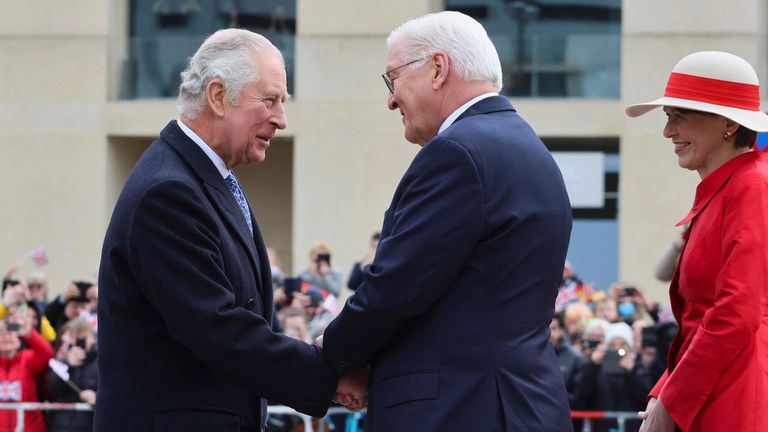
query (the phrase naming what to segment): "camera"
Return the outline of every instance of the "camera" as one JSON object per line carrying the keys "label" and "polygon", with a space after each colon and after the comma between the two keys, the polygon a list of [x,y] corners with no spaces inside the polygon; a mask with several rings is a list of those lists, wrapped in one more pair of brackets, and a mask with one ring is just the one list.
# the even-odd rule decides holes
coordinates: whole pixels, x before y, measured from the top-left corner
{"label": "camera", "polygon": [[85,298],[87,298],[87,292],[93,285],[93,283],[85,281],[73,281],[73,283],[78,289],[80,293],[80,297]]}
{"label": "camera", "polygon": [[601,342],[600,340],[592,339],[584,339],[582,343],[584,349],[595,349]]}
{"label": "camera", "polygon": [[6,320],[5,322],[6,330],[9,332],[18,332],[20,329],[20,324],[16,322]]}
{"label": "camera", "polygon": [[3,279],[2,288],[3,293],[8,287],[12,287],[17,286],[20,282],[19,280],[10,278],[5,278],[7,279]]}
{"label": "camera", "polygon": [[79,347],[84,350],[86,349],[86,339],[84,338],[77,338],[74,345],[75,346]]}
{"label": "camera", "polygon": [[331,256],[329,253],[325,253],[321,254],[318,254],[316,259],[316,263],[319,264],[324,261],[328,266],[330,266],[330,262]]}

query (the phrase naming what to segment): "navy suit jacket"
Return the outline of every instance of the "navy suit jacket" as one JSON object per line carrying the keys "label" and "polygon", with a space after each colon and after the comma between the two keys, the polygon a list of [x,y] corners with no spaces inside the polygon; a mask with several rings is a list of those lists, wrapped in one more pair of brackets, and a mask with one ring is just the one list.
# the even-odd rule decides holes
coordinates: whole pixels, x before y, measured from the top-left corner
{"label": "navy suit jacket", "polygon": [[103,245],[99,279],[99,392],[95,416],[96,432],[177,431],[259,431],[265,414],[265,398],[315,416],[325,414],[338,379],[318,348],[272,332],[272,292],[270,268],[261,234],[252,215],[253,236],[229,188],[207,155],[172,121],[137,162],[117,202]]}
{"label": "navy suit jacket", "polygon": [[366,268],[363,282],[325,333],[324,352],[340,375],[369,362],[371,366],[368,427],[373,432],[459,430],[485,431],[571,431],[568,400],[554,350],[549,341],[549,327],[571,232],[571,209],[560,171],[542,142],[504,97],[495,96],[479,101],[421,149],[403,177],[384,218],[381,238],[374,262]]}

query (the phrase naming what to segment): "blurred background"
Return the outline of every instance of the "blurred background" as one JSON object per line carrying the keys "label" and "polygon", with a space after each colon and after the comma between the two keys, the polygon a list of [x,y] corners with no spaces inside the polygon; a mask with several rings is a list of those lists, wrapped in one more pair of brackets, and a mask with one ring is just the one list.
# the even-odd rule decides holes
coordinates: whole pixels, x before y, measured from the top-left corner
{"label": "blurred background", "polygon": [[312,245],[323,240],[332,251],[331,266],[340,269],[345,281],[350,268],[367,253],[370,235],[379,228],[395,187],[419,147],[404,141],[399,114],[386,110],[387,91],[380,77],[386,61],[385,36],[400,23],[426,13],[448,9],[470,14],[485,26],[501,55],[505,82],[503,92],[555,155],[565,177],[573,207],[574,226],[568,259],[583,281],[602,291],[617,280],[643,287],[648,297],[666,302],[668,285],[653,278],[656,264],[678,235],[675,223],[687,214],[699,175],[679,169],[671,143],[660,135],[666,118],[660,110],[631,121],[622,112],[627,104],[661,97],[668,74],[681,57],[698,50],[723,50],[737,54],[753,64],[764,82],[766,69],[766,5],[762,0],[399,0],[381,1],[341,0],[0,0],[0,245],[0,267],[16,266],[21,276],[44,265],[52,295],[61,291],[74,279],[93,279],[97,270],[102,240],[117,194],[134,163],[168,121],[176,118],[175,104],[180,74],[186,61],[207,35],[223,27],[243,27],[263,34],[284,52],[292,101],[287,103],[288,126],[272,143],[266,163],[237,169],[269,247],[273,247],[284,273],[294,274],[307,263]]}

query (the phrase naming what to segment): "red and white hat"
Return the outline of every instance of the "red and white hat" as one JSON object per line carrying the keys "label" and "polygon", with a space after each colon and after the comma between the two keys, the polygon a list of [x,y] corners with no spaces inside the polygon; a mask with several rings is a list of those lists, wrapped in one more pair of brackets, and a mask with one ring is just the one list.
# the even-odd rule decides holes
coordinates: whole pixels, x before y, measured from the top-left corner
{"label": "red and white hat", "polygon": [[732,120],[749,129],[756,131],[768,131],[768,115],[760,111],[760,92],[758,78],[752,66],[743,59],[730,53],[715,51],[704,51],[690,54],[678,62],[670,75],[663,97],[646,103],[631,105],[624,110],[629,117],[637,117],[659,106],[667,106],[707,112],[717,114]]}

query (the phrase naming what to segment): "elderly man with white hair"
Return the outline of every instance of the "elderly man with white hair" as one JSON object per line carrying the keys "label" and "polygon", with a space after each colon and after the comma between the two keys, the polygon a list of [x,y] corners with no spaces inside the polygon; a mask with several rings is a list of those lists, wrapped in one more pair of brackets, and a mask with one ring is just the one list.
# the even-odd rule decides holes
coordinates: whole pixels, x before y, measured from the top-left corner
{"label": "elderly man with white hair", "polygon": [[[367,431],[571,431],[568,399],[554,350],[549,341],[549,329],[571,230],[571,210],[561,174],[542,141],[502,95],[502,74],[498,53],[483,27],[467,15],[448,11],[410,20],[392,32],[387,41],[388,57],[383,77],[388,90],[387,107],[401,115],[406,140],[422,146],[400,183],[384,219],[375,259],[364,271],[363,280],[338,317],[324,332],[324,353],[339,375],[347,375],[357,368],[370,366]],[[342,397],[341,401],[354,407],[361,404]]]}

